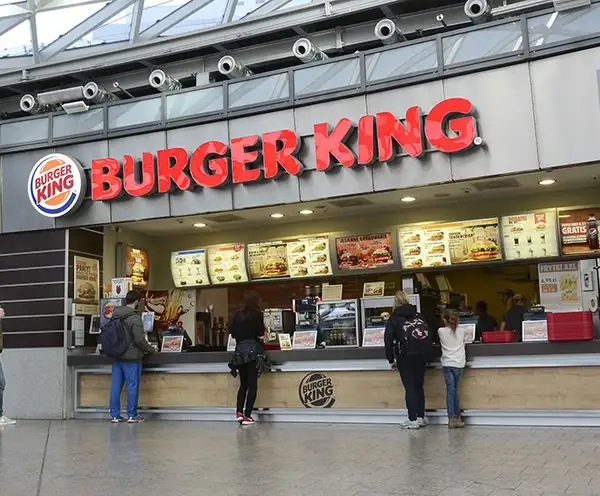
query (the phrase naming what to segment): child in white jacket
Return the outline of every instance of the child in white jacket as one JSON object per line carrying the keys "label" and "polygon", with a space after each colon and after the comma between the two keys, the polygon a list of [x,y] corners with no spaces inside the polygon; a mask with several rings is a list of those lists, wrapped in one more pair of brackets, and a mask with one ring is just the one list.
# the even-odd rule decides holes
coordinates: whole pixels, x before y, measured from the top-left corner
{"label": "child in white jacket", "polygon": [[466,363],[465,340],[464,330],[459,328],[459,314],[453,310],[446,310],[443,315],[444,327],[440,328],[438,333],[442,349],[442,353],[441,362],[446,384],[446,394],[447,412],[449,421],[448,428],[461,428],[465,425],[461,418],[459,402],[458,387]]}

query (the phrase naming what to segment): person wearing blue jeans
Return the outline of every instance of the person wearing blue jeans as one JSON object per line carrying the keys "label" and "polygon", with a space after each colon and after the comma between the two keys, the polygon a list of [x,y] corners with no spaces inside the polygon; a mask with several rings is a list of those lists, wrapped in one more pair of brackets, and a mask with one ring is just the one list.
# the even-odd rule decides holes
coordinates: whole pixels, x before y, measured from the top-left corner
{"label": "person wearing blue jeans", "polygon": [[138,403],[142,369],[142,362],[145,355],[155,353],[155,349],[147,340],[144,334],[142,318],[140,313],[137,309],[141,296],[137,291],[129,291],[125,299],[126,306],[116,307],[113,313],[113,318],[123,320],[123,326],[129,337],[129,347],[123,356],[113,362],[112,369],[110,399],[110,410],[111,420],[114,424],[126,421],[121,415],[121,406],[120,397],[124,384],[127,389],[127,423],[137,423],[145,420],[138,415]]}
{"label": "person wearing blue jeans", "polygon": [[447,412],[449,421],[448,428],[462,428],[466,424],[462,421],[459,401],[458,386],[466,363],[465,340],[465,334],[463,329],[459,328],[459,314],[453,310],[446,310],[443,315],[444,326],[438,330],[438,334],[442,350],[441,362],[443,370],[446,386],[446,392]]}

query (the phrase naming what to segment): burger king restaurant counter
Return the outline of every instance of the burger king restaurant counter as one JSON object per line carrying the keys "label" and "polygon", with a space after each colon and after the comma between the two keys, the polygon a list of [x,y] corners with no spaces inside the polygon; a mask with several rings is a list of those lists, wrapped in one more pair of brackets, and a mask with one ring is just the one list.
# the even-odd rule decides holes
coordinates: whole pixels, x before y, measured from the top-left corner
{"label": "burger king restaurant counter", "polygon": [[[467,418],[471,423],[508,425],[600,425],[600,392],[595,386],[600,369],[600,341],[565,343],[467,344],[468,365],[461,386],[461,401]],[[269,351],[268,355],[273,365],[272,372],[261,375],[257,405],[259,418],[269,421],[379,423],[398,422],[404,414],[404,393],[398,374],[390,371],[382,349],[343,349]],[[232,418],[238,383],[229,373],[227,352],[161,353],[148,357],[145,363],[139,404],[146,413],[160,419],[227,420]],[[110,384],[110,359],[81,349],[69,353],[68,362],[73,388],[73,418],[105,418],[107,409]],[[426,377],[427,409],[431,421],[445,421],[445,385],[438,364],[432,363]]]}

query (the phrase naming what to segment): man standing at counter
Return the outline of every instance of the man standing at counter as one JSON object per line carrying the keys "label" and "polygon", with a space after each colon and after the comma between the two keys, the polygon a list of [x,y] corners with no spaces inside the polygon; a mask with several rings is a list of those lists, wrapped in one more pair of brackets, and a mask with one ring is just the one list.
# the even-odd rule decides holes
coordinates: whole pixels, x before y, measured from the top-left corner
{"label": "man standing at counter", "polygon": [[120,358],[114,360],[112,366],[110,401],[111,422],[116,423],[125,421],[121,416],[121,409],[120,398],[124,383],[126,384],[128,401],[127,408],[127,423],[139,423],[145,419],[138,415],[138,406],[139,392],[142,369],[142,361],[145,354],[153,354],[156,350],[147,340],[144,333],[141,315],[137,309],[141,296],[137,291],[128,291],[125,300],[126,306],[116,307],[112,318],[116,320],[121,320],[129,343],[127,350]]}
{"label": "man standing at counter", "polygon": [[[0,363],[0,426],[9,425],[13,425],[17,422],[8,418],[3,414],[3,398],[5,387],[5,380],[1,362]],[[0,307],[0,355],[3,350],[3,336],[2,332],[1,319],[6,315],[2,307]]]}

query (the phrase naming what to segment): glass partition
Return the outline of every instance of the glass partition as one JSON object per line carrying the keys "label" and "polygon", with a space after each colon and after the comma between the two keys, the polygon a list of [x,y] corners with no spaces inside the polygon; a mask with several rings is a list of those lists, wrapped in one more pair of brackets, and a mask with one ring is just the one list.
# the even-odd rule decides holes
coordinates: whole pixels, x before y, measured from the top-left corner
{"label": "glass partition", "polygon": [[435,40],[427,42],[401,47],[367,55],[365,56],[366,74],[367,83],[427,71],[434,71],[437,67],[437,53]]}
{"label": "glass partition", "polygon": [[0,127],[0,146],[7,146],[42,141],[47,141],[49,138],[49,117],[4,123]]}
{"label": "glass partition", "polygon": [[311,66],[294,71],[294,86],[296,96],[301,96],[354,86],[360,85],[360,67],[359,58],[348,59],[337,62],[333,62]]}
{"label": "glass partition", "polygon": [[523,48],[523,42],[522,31],[520,22],[514,22],[506,24],[498,25],[488,28],[471,31],[443,38],[442,42],[443,46],[444,63],[446,66],[455,64],[459,64],[484,58],[506,54],[522,52]]}
{"label": "glass partition", "polygon": [[561,12],[555,12],[540,16],[532,17],[527,20],[530,47],[534,49],[542,46],[600,33],[600,3],[579,9]]}
{"label": "glass partition", "polygon": [[98,108],[84,113],[80,113],[71,115],[66,114],[53,116],[53,137],[58,138],[82,134],[97,132],[102,132],[104,129],[104,109]]}
{"label": "glass partition", "polygon": [[168,120],[173,119],[203,114],[219,112],[223,111],[223,86],[215,86],[186,92],[169,94],[166,98],[166,116]]}
{"label": "glass partition", "polygon": [[265,77],[232,83],[228,85],[229,99],[229,107],[234,108],[263,103],[268,103],[289,98],[289,89],[288,72]]}
{"label": "glass partition", "polygon": [[161,119],[161,97],[129,103],[115,105],[108,107],[109,129],[115,129],[133,126],[142,124],[159,122]]}

